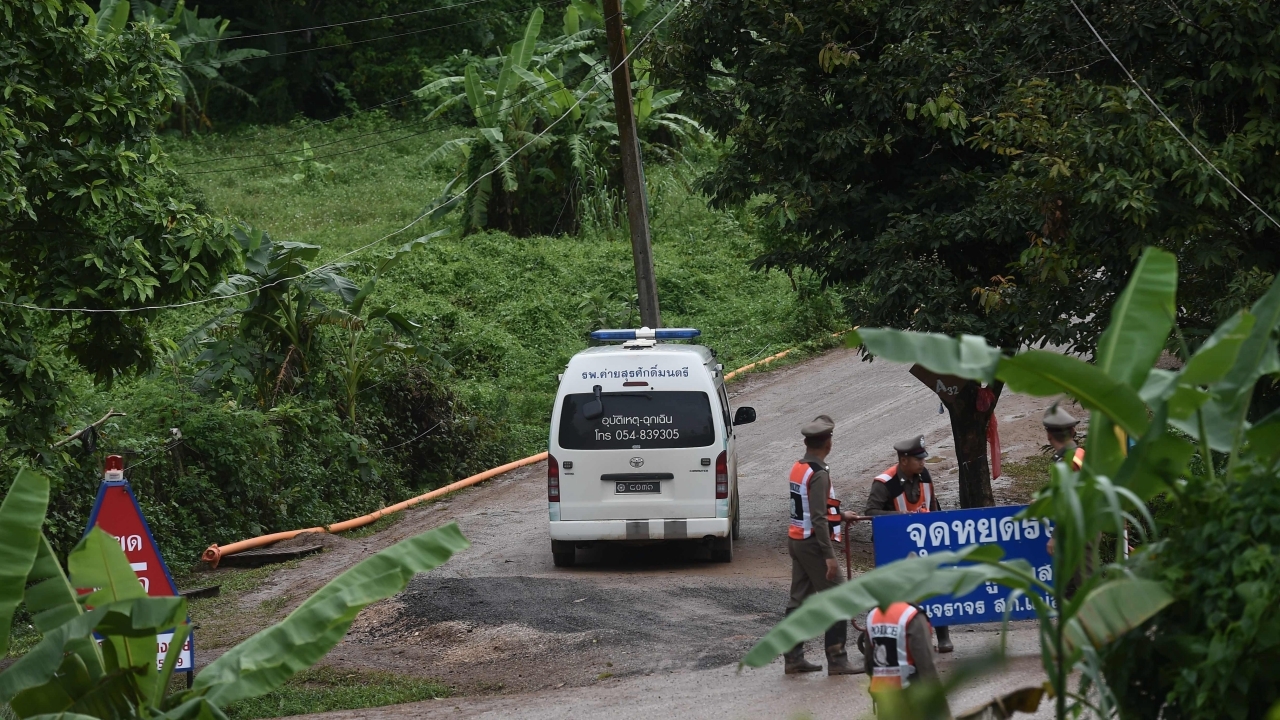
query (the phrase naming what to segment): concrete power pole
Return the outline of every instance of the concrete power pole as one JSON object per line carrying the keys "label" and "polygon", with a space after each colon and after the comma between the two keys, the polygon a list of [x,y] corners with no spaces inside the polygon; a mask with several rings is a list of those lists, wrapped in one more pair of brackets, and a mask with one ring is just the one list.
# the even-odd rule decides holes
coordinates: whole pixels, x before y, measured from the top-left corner
{"label": "concrete power pole", "polygon": [[646,189],[633,109],[630,74],[626,59],[627,53],[622,11],[619,0],[603,0],[606,30],[617,124],[619,134],[624,190],[632,245],[640,315],[643,325],[655,329],[661,327],[661,323],[650,237]]}

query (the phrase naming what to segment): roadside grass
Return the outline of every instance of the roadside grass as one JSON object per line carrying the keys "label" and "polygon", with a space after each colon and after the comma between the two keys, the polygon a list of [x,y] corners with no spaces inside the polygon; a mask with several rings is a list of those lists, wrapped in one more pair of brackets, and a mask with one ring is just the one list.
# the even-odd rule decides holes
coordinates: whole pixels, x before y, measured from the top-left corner
{"label": "roadside grass", "polygon": [[352,539],[358,539],[368,537],[379,533],[395,525],[403,518],[404,512],[399,512],[384,516],[370,524],[342,533],[341,537]]}
{"label": "roadside grass", "polygon": [[450,688],[431,680],[382,672],[359,671],[325,666],[317,666],[303,672],[293,678],[280,688],[260,697],[236,702],[224,709],[231,720],[251,720],[341,710],[363,709],[450,696]]}
{"label": "roadside grass", "polygon": [[179,587],[221,584],[220,593],[217,597],[189,599],[188,612],[194,627],[193,633],[197,654],[203,649],[231,647],[275,620],[286,599],[274,598],[251,608],[243,608],[239,601],[244,595],[261,588],[277,571],[299,567],[301,560],[291,560],[287,562],[255,568],[222,568],[208,572],[192,573],[181,578]]}
{"label": "roadside grass", "polygon": [[[423,338],[437,345],[454,369],[440,378],[475,415],[504,425],[510,459],[545,449],[547,426],[558,375],[571,356],[588,345],[587,332],[602,325],[639,326],[629,301],[635,291],[630,244],[624,227],[555,237],[516,238],[497,232],[436,237],[381,280],[375,299],[423,325]],[[266,229],[277,239],[314,243],[323,247],[322,259],[330,260],[407,225],[436,199],[452,176],[452,168],[423,167],[422,158],[461,129],[449,128],[320,161],[333,166],[333,181],[292,181],[303,136],[314,146],[388,126],[378,118],[339,122],[295,134],[289,128],[251,128],[228,134],[165,141],[181,172],[197,172],[224,166],[272,164],[267,167],[222,174],[185,175],[215,210]],[[749,264],[764,251],[751,213],[714,211],[694,185],[711,161],[689,160],[647,167],[656,272],[664,326],[695,326],[728,370],[844,328],[840,297],[807,276],[752,271]],[[358,280],[369,272],[372,257],[438,228],[456,228],[456,215],[433,227],[426,221],[372,249],[344,258],[346,273]],[[162,333],[178,339],[216,309],[170,313],[159,325]],[[184,164],[230,155],[249,155],[282,151],[280,156],[196,165]],[[316,149],[318,155],[383,140],[381,135]]]}
{"label": "roadside grass", "polygon": [[1011,504],[1027,504],[1032,500],[1035,494],[1049,483],[1052,460],[1049,454],[1039,453],[1021,460],[1002,463],[1002,474],[1010,479],[1009,487],[1005,491]]}

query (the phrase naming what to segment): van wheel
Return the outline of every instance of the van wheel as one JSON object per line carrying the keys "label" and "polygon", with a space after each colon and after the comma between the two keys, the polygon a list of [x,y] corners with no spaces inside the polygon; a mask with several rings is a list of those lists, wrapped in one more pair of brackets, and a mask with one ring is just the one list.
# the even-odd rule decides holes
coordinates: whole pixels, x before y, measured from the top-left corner
{"label": "van wheel", "polygon": [[553,562],[556,567],[571,567],[575,565],[576,559],[576,550],[574,544],[571,542],[552,540],[552,546]]}
{"label": "van wheel", "polygon": [[734,514],[732,522],[732,536],[734,540],[740,540],[740,527],[741,507],[738,495],[738,491],[735,486],[733,500]]}
{"label": "van wheel", "polygon": [[714,562],[728,563],[732,561],[733,553],[733,538],[731,534],[721,538],[713,538],[711,545],[711,557]]}

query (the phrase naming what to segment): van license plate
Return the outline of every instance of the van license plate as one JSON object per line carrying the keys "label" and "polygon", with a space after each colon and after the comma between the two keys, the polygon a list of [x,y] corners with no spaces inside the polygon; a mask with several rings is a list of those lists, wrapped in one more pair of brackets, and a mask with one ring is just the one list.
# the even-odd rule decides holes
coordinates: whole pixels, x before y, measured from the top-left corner
{"label": "van license plate", "polygon": [[628,482],[615,482],[615,494],[642,494],[646,493],[661,494],[661,484],[657,481],[628,481]]}

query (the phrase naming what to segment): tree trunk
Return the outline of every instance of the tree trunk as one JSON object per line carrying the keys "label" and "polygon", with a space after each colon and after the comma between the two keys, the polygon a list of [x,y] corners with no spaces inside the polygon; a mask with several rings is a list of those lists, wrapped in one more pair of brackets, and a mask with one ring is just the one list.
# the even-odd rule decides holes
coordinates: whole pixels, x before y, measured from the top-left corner
{"label": "tree trunk", "polygon": [[962,386],[953,401],[948,404],[954,443],[959,470],[959,495],[961,508],[989,507],[995,505],[991,484],[991,475],[987,451],[987,427],[990,417],[994,414],[1002,387],[1002,383],[994,383],[990,389],[996,400],[985,411],[979,410],[979,395],[983,388],[975,381]]}

